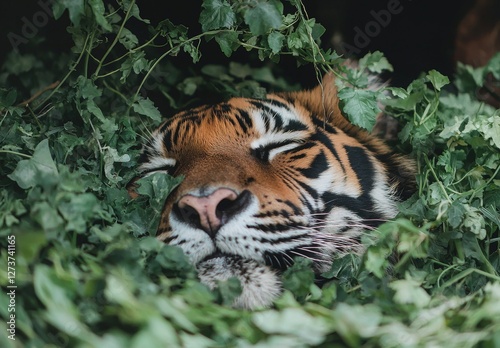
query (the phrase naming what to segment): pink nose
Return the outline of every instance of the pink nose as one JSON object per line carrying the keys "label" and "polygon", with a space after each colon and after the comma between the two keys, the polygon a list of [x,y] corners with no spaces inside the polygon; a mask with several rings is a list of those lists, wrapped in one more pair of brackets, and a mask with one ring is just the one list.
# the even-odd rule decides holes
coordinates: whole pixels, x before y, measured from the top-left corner
{"label": "pink nose", "polygon": [[197,196],[189,194],[182,196],[177,203],[177,211],[180,219],[203,230],[212,236],[232,217],[244,208],[249,200],[249,192],[245,191],[239,195],[233,190],[225,188],[220,188],[207,196]]}

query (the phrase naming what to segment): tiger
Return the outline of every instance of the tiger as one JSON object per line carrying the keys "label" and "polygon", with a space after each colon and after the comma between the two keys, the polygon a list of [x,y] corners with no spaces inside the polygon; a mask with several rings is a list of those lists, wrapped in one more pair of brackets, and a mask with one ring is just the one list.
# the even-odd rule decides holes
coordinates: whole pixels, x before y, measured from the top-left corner
{"label": "tiger", "polygon": [[241,285],[241,293],[234,301],[234,307],[250,309],[270,307],[282,292],[281,274],[300,257],[310,259],[317,275],[329,270],[335,257],[349,253],[360,253],[364,248],[360,237],[398,214],[397,203],[410,197],[415,190],[415,165],[410,157],[396,152],[378,137],[350,123],[340,110],[335,78],[330,72],[315,88],[298,91],[270,93],[261,99],[235,97],[214,105],[205,105],[181,112],[166,120],[157,128],[144,146],[138,162],[138,177],[128,186],[131,196],[136,197],[136,179],[159,172],[185,177],[166,199],[156,234],[157,240],[181,248],[196,269],[201,282],[213,289],[222,281],[237,277]]}

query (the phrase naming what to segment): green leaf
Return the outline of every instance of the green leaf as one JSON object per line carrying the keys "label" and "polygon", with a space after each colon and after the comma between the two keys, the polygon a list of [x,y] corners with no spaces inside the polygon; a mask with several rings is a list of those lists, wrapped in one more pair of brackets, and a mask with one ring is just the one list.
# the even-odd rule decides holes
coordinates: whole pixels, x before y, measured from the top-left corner
{"label": "green leaf", "polygon": [[435,70],[431,70],[426,77],[432,84],[434,88],[438,91],[440,91],[442,87],[450,83],[449,79],[445,76]]}
{"label": "green leaf", "polygon": [[42,302],[46,306],[50,308],[58,308],[63,311],[72,311],[76,309],[75,305],[71,302],[76,294],[76,283],[74,279],[70,277],[64,278],[57,274],[56,271],[45,265],[36,265],[33,273],[34,281],[34,288],[37,296]]}
{"label": "green leaf", "polygon": [[66,9],[67,9],[69,13],[69,17],[71,21],[75,26],[79,25],[81,18],[84,13],[84,6],[85,8],[84,0],[59,0],[53,3],[53,11],[55,19],[59,19]]}
{"label": "green leaf", "polygon": [[95,100],[88,100],[86,104],[87,108],[88,111],[98,118],[101,122],[105,122],[106,120],[103,114],[101,109],[98,107],[94,101]]}
{"label": "green leaf", "polygon": [[137,180],[138,187],[137,192],[150,198],[151,202],[154,202],[158,204],[162,204],[170,192],[182,181],[183,177],[177,177],[175,178],[165,173],[157,172]]}
{"label": "green leaf", "polygon": [[281,33],[277,31],[274,31],[269,34],[268,38],[268,42],[269,46],[274,54],[276,54],[280,52],[284,44],[285,40],[285,36]]}
{"label": "green leaf", "polygon": [[462,204],[457,201],[454,201],[450,206],[447,211],[448,221],[449,222],[451,227],[453,228],[457,228],[462,222],[464,215],[466,211],[463,206],[463,204]]}
{"label": "green leaf", "polygon": [[500,52],[497,52],[491,59],[488,63],[485,68],[485,72],[487,73],[491,73],[495,78],[495,79],[500,80]]}
{"label": "green leaf", "polygon": [[34,204],[31,208],[31,215],[36,222],[46,231],[53,231],[59,229],[63,225],[64,221],[60,216],[53,206],[46,202],[39,202]]}
{"label": "green leaf", "polygon": [[15,102],[17,98],[17,91],[13,89],[6,90],[2,89],[0,89],[0,107],[5,108],[12,106]]}
{"label": "green leaf", "polygon": [[224,32],[218,33],[215,37],[216,42],[218,43],[222,51],[226,57],[230,57],[231,56],[233,51],[234,51],[239,47],[238,40],[238,33],[235,31],[231,31],[227,32]]}
{"label": "green leaf", "polygon": [[[136,35],[134,35],[131,31],[126,28],[122,28],[121,34],[119,38],[119,42],[128,50],[130,50],[136,47],[139,41]],[[144,52],[140,52],[143,53],[144,55]]]}
{"label": "green leaf", "polygon": [[370,72],[378,74],[385,70],[389,71],[393,71],[393,67],[388,61],[386,57],[379,51],[374,51],[376,52],[366,54],[364,57],[359,60],[359,67],[363,69],[368,69]]}
{"label": "green leaf", "polygon": [[277,29],[281,26],[282,22],[282,16],[278,8],[274,2],[270,2],[262,0],[258,0],[254,5],[245,11],[244,16],[245,23],[248,25],[252,34],[257,36],[266,34],[273,29]]}
{"label": "green leaf", "polygon": [[17,182],[20,188],[27,189],[39,185],[43,187],[56,183],[58,181],[59,175],[56,165],[51,156],[47,139],[43,139],[36,147],[31,159],[19,161],[15,170],[8,177]]}
{"label": "green leaf", "polygon": [[284,272],[283,277],[283,288],[288,290],[292,292],[297,298],[303,299],[309,294],[310,290],[310,284],[312,284],[314,280],[314,273],[312,269],[310,261],[302,258],[296,258],[294,264]]}
{"label": "green leaf", "polygon": [[[144,23],[149,24],[150,22],[150,20],[142,18],[140,15],[140,11],[138,6],[137,3],[134,3],[130,11],[130,16],[134,17],[135,18]],[[130,4],[132,0],[123,0],[122,7],[123,10],[126,11],[130,8]]]}
{"label": "green leaf", "polygon": [[419,283],[412,279],[406,279],[402,280],[397,280],[390,283],[389,285],[395,292],[394,298],[397,303],[402,304],[413,304],[418,308],[422,308],[428,305],[431,299],[429,295],[425,290],[421,288]]}
{"label": "green leaf", "polygon": [[297,339],[298,346],[309,345],[317,345],[323,342],[329,329],[328,321],[320,316],[314,317],[301,308],[287,308],[280,312],[272,311],[257,312],[252,317],[253,322],[264,332],[268,334],[277,334],[291,336]]}
{"label": "green leaf", "polygon": [[88,193],[82,194],[73,194],[69,195],[59,202],[58,210],[67,222],[66,227],[67,231],[75,231],[81,233],[85,232],[87,229],[87,222],[93,218],[97,218],[99,216],[97,212],[101,210],[99,203],[95,195]]}
{"label": "green leaf", "polygon": [[149,98],[144,99],[141,97],[138,101],[134,102],[133,106],[133,110],[138,113],[142,115],[146,116],[155,121],[161,121],[162,117],[160,113],[153,103]]}
{"label": "green leaf", "polygon": [[86,78],[82,75],[80,75],[77,80],[77,96],[88,100],[92,100],[97,97],[100,97],[102,94],[102,90],[97,87],[92,80]]}
{"label": "green leaf", "polygon": [[115,172],[114,164],[117,163],[130,162],[130,155],[126,154],[120,156],[117,150],[113,148],[107,147],[106,146],[104,154],[104,170],[106,178],[110,180],[111,182],[116,183],[123,179],[117,174]]}
{"label": "green leaf", "polygon": [[105,8],[104,4],[102,0],[89,0],[89,3],[95,18],[96,22],[105,30],[109,32],[113,30],[110,24],[104,15],[105,13]]}
{"label": "green leaf", "polygon": [[349,345],[352,347],[360,346],[359,341],[359,337],[371,337],[380,329],[379,325],[383,319],[379,308],[373,305],[367,305],[363,306],[359,305],[351,305],[344,303],[340,303],[334,312],[334,318],[336,325],[336,329],[344,340],[350,343]]}
{"label": "green leaf", "polygon": [[484,133],[485,137],[485,139],[491,139],[492,144],[498,148],[496,149],[500,149],[500,117],[499,115],[495,115],[487,119],[488,122],[484,124],[481,128]]}
{"label": "green leaf", "polygon": [[380,111],[377,102],[376,93],[372,91],[345,87],[339,91],[338,96],[342,101],[343,105],[343,110],[347,115],[349,119],[352,123],[368,130],[371,130],[374,126],[376,117]]}
{"label": "green leaf", "polygon": [[469,65],[466,65],[458,61],[457,66],[457,72],[455,84],[460,92],[469,93],[475,93],[477,88],[483,86],[484,80],[484,68],[476,68],[476,69]]}
{"label": "green leaf", "polygon": [[207,31],[222,28],[230,28],[234,25],[236,20],[236,16],[231,6],[227,0],[204,0],[202,4],[203,9],[200,14],[200,18],[199,20],[203,31]]}

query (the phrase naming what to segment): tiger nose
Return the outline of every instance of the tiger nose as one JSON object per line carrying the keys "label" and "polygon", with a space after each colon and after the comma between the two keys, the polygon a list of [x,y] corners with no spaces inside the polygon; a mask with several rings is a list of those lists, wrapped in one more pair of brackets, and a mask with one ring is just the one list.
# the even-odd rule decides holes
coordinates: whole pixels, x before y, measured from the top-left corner
{"label": "tiger nose", "polygon": [[197,196],[189,194],[182,196],[176,204],[176,210],[181,221],[185,222],[197,228],[201,229],[213,237],[217,231],[233,217],[243,210],[248,204],[250,200],[250,195],[249,191],[244,191],[239,195],[233,190],[226,188],[219,188],[209,195],[205,196]]}

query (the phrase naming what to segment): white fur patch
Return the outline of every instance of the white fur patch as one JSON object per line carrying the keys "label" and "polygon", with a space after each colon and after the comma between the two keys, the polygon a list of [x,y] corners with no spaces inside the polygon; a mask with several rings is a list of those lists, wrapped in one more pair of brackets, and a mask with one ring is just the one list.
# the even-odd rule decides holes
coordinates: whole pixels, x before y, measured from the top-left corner
{"label": "white fur patch", "polygon": [[273,302],[281,293],[281,282],[275,272],[265,265],[261,265],[254,261],[231,256],[221,256],[200,263],[197,267],[200,280],[212,289],[217,287],[219,281],[225,281],[233,277],[237,278],[240,282],[242,286],[242,292],[235,300],[233,307],[252,309],[269,307]]}

